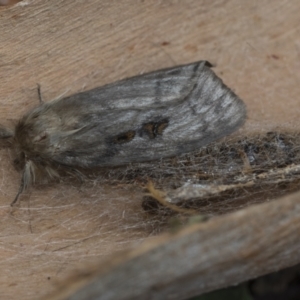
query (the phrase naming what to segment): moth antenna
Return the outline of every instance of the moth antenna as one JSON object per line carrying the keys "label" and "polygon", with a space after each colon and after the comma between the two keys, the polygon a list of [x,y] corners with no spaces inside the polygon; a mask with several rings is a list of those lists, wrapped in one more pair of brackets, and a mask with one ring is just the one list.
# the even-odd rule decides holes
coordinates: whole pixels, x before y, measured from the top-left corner
{"label": "moth antenna", "polygon": [[42,96],[41,89],[41,87],[39,83],[37,83],[37,88],[39,100],[40,104],[44,103]]}
{"label": "moth antenna", "polygon": [[15,198],[11,204],[11,206],[14,206],[18,201],[19,197],[24,191],[35,179],[34,166],[32,162],[31,161],[27,161],[25,165],[21,180],[20,186],[17,194],[15,197]]}

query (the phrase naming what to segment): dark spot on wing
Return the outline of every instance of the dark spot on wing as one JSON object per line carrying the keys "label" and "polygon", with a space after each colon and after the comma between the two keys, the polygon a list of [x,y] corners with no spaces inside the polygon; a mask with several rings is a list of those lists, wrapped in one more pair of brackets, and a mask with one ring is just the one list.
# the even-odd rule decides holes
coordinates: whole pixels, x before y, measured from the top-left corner
{"label": "dark spot on wing", "polygon": [[122,144],[130,142],[135,136],[135,131],[131,130],[128,131],[120,134],[112,138],[111,142],[114,144]]}
{"label": "dark spot on wing", "polygon": [[157,135],[162,135],[163,133],[163,132],[168,125],[169,123],[168,119],[166,119],[156,122],[151,122],[143,124],[141,131],[142,135],[143,133],[147,134],[150,139],[153,139],[157,137]]}

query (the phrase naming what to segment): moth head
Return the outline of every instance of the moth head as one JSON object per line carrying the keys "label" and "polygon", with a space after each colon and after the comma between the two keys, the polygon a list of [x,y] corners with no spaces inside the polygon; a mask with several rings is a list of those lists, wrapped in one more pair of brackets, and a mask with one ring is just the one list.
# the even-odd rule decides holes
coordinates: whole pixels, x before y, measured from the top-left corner
{"label": "moth head", "polygon": [[43,153],[43,149],[47,148],[47,144],[49,143],[49,139],[47,131],[37,126],[32,126],[29,124],[25,124],[21,122],[16,126],[15,133],[13,139],[13,150],[15,151],[18,162],[22,165],[28,160],[36,161],[40,160],[40,154]]}
{"label": "moth head", "polygon": [[20,146],[18,142],[16,142],[16,136],[15,132],[1,125],[0,126],[0,139],[2,140],[6,140],[11,144],[16,153],[17,158],[14,160],[16,167],[23,170],[23,173],[20,187],[18,192],[14,200],[11,204],[12,205],[17,202],[19,195],[35,180],[35,166],[33,162],[31,161],[26,161],[26,155],[25,153]]}
{"label": "moth head", "polygon": [[57,173],[48,166],[44,166],[42,163],[42,159],[39,154],[39,150],[43,147],[47,147],[47,143],[48,135],[46,131],[40,126],[32,126],[32,124],[25,124],[21,121],[17,125],[13,131],[4,127],[0,125],[0,139],[9,140],[16,157],[14,161],[15,167],[20,171],[22,171],[22,177],[20,186],[17,194],[14,200],[10,205],[14,205],[17,201],[19,197],[23,192],[26,189],[36,181],[36,176],[42,175],[39,173],[45,173],[49,178],[57,177]]}

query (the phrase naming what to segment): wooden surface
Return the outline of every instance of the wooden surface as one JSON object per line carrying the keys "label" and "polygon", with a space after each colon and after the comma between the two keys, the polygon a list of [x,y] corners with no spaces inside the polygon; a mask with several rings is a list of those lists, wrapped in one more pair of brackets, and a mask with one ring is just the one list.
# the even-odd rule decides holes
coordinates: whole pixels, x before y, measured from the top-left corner
{"label": "wooden surface", "polygon": [[[0,103],[1,124],[12,126],[21,115],[38,103],[37,83],[41,84],[44,101],[48,101],[62,95],[68,95],[130,76],[164,67],[205,59],[216,65],[215,70],[224,80],[245,102],[248,108],[248,120],[240,134],[255,130],[266,130],[285,127],[296,128],[299,124],[299,74],[300,60],[299,15],[300,3],[293,1],[242,1],[236,0],[194,1],[87,1],[65,0],[42,1],[28,0],[12,6],[0,8],[0,72],[1,76]],[[121,185],[117,186],[105,185],[95,179],[80,186],[76,182],[65,180],[61,183],[40,186],[23,196],[19,207],[12,210],[9,205],[17,192],[21,175],[13,168],[11,151],[1,148],[0,188],[1,214],[0,254],[2,271],[0,277],[1,295],[2,299],[38,299],[59,289],[60,282],[78,269],[85,270],[85,265],[108,259],[111,254],[129,247],[136,247],[145,239],[149,241],[164,228],[156,225],[157,221],[141,210],[141,187]],[[192,292],[186,291],[188,295],[218,287],[217,283]],[[256,276],[272,269],[259,268],[250,276]],[[257,245],[257,254],[264,249]]]}
{"label": "wooden surface", "polygon": [[[76,277],[70,278],[55,295],[51,296],[47,300],[122,299],[161,299],[185,299],[214,289],[231,285],[256,277],[258,273],[268,273],[299,262],[299,253],[300,241],[299,237],[300,223],[300,193],[270,203],[256,205],[234,213],[215,218],[205,223],[195,224],[184,229],[177,233],[162,235],[154,241],[144,243],[137,249],[114,256],[108,261],[92,267],[86,272],[79,273]],[[79,290],[73,297],[72,293],[79,288]]]}

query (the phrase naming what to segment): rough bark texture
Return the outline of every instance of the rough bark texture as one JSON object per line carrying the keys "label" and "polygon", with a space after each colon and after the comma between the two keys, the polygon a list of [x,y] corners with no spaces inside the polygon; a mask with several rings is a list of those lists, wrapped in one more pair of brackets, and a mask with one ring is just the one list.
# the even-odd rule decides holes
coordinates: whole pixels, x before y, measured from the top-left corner
{"label": "rough bark texture", "polygon": [[[61,95],[67,95],[105,84],[122,78],[157,69],[204,59],[216,65],[215,71],[245,102],[248,108],[248,121],[240,133],[244,134],[252,130],[267,130],[284,127],[293,128],[299,125],[299,46],[299,2],[219,0],[211,1],[102,1],[57,0],[49,1],[29,0],[0,8],[0,76],[1,80],[0,99],[1,124],[10,126],[26,111],[38,104],[37,83],[41,84],[44,101],[48,101]],[[9,205],[18,190],[20,175],[13,167],[11,151],[3,147],[0,151],[1,166],[0,195],[1,207],[0,264],[2,271],[0,277],[1,295],[3,299],[37,299],[59,290],[60,282],[79,269],[87,275],[86,280],[101,277],[101,293],[114,291],[116,298],[106,294],[106,299],[130,299],[144,294],[159,299],[181,299],[191,295],[232,284],[299,262],[299,239],[298,196],[220,217],[184,230],[177,235],[160,237],[151,244],[152,236],[164,229],[156,225],[158,221],[141,210],[141,189],[124,185],[111,186],[94,180],[79,186],[77,182],[65,180],[61,183],[40,186],[23,196],[19,207],[11,209]],[[74,289],[83,284],[80,276],[69,287]],[[128,247],[137,247],[133,252],[121,252]],[[89,269],[92,263],[101,274]],[[138,244],[147,238],[146,244],[139,248]],[[132,295],[122,293],[127,286]],[[102,265],[97,262],[102,260],[110,261]],[[111,254],[120,250],[120,254]]]}

